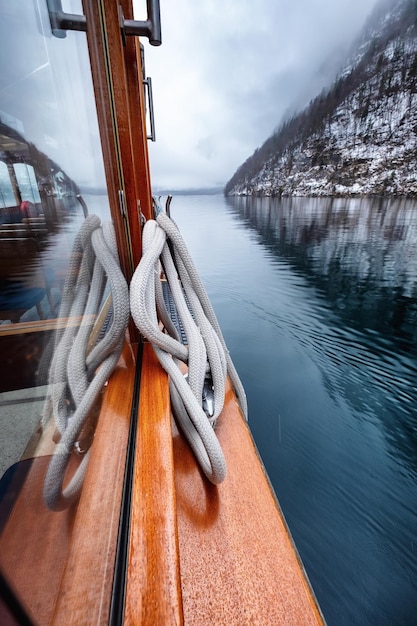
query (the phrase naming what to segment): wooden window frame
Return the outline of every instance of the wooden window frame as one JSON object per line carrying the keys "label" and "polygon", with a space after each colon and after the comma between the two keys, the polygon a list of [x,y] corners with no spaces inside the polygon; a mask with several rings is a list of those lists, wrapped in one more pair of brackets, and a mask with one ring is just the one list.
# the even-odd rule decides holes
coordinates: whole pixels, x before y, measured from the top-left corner
{"label": "wooden window frame", "polygon": [[[79,502],[60,513],[48,511],[39,496],[44,475],[53,447],[52,437],[42,437],[42,456],[21,461],[26,468],[18,479],[10,517],[0,538],[0,564],[2,572],[24,610],[39,623],[87,623],[106,623],[123,619],[124,603],[116,605],[114,598],[124,590],[124,576],[117,576],[117,554],[129,549],[128,543],[121,547],[120,538],[130,514],[130,508],[125,510],[124,521],[120,518],[128,480],[134,469],[127,459],[128,449],[135,450],[139,377],[142,367],[142,347],[139,334],[131,321],[123,353],[105,391],[88,468]],[[83,9],[87,24],[87,38],[110,210],[114,225],[122,271],[129,282],[141,255],[141,214],[148,220],[152,215],[152,198],[149,168],[140,46],[137,38],[129,37],[123,40],[119,23],[119,3],[126,19],[134,19],[131,0],[83,0]],[[32,325],[17,328],[20,333],[33,331]],[[165,375],[159,372],[162,387],[168,389]],[[0,603],[0,615],[7,616],[8,608]],[[31,496],[36,481],[37,502]],[[44,331],[43,324],[34,324],[36,331]],[[17,332],[15,326],[4,331]]]}

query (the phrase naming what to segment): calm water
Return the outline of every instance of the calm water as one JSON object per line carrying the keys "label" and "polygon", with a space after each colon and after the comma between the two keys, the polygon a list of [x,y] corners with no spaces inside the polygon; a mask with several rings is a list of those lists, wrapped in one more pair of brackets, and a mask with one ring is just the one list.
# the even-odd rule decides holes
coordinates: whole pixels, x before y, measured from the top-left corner
{"label": "calm water", "polygon": [[175,197],[171,212],[181,229],[211,297],[230,350],[248,394],[250,426],[328,625],[413,625],[417,623],[417,207],[416,201],[292,199],[225,199],[221,196]]}

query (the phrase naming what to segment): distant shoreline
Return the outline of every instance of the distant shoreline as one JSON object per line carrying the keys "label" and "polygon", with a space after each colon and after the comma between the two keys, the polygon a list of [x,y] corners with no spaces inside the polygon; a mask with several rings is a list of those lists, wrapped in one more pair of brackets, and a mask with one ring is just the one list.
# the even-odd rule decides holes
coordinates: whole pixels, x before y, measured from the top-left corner
{"label": "distant shoreline", "polygon": [[[180,196],[195,195],[224,195],[224,186],[219,187],[201,188],[177,189],[153,189],[153,196],[166,196],[170,195],[175,196],[182,195]],[[107,195],[107,191],[105,187],[99,187],[95,188],[91,187],[81,187],[81,193],[85,195]]]}
{"label": "distant shoreline", "polygon": [[183,196],[192,195],[224,195],[224,186],[219,187],[205,188],[178,189],[156,189],[152,191],[155,196],[165,196],[170,195],[174,196],[179,195]]}

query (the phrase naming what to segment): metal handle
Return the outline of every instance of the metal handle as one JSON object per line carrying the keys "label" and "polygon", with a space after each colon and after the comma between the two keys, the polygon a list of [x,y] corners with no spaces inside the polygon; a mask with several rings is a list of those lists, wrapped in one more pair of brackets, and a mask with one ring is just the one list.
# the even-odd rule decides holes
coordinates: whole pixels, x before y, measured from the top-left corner
{"label": "metal handle", "polygon": [[[125,20],[120,7],[119,8],[121,19],[121,28],[123,37],[131,35],[136,36],[144,36],[148,38],[151,45],[158,46],[162,44],[161,33],[160,9],[159,0],[147,0],[147,10],[148,16],[146,21]],[[59,38],[65,38],[67,30],[87,31],[87,24],[85,16],[66,13],[62,10],[61,0],[47,0],[47,3],[52,34]]]}
{"label": "metal handle", "polygon": [[77,15],[63,12],[62,7],[61,0],[47,0],[47,4],[51,28],[52,34],[58,38],[65,38],[67,29],[68,30],[87,31],[87,26],[85,15]]}
{"label": "metal handle", "polygon": [[147,37],[151,45],[158,46],[162,44],[161,31],[160,8],[159,0],[147,0],[147,12],[148,16],[146,21],[124,20],[122,28],[126,36],[130,35],[137,36],[143,36]]}
{"label": "metal handle", "polygon": [[152,81],[150,77],[143,80],[143,84],[147,89],[149,110],[150,130],[151,131],[150,135],[147,135],[147,139],[149,139],[154,142],[156,141],[155,126],[154,115],[153,102],[152,85]]}

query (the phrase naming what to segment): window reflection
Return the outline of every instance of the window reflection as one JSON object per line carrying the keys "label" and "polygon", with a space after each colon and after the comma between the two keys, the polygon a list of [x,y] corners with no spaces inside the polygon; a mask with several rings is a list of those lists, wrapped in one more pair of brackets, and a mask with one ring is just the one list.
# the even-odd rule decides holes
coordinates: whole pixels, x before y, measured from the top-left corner
{"label": "window reflection", "polygon": [[[22,201],[32,205],[37,204],[41,204],[41,200],[38,188],[38,183],[35,174],[35,170],[33,164],[23,163],[14,163],[13,166],[18,187]],[[40,210],[42,210],[40,206]]]}
{"label": "window reflection", "polygon": [[[2,3],[0,10],[0,143],[0,346],[2,353],[3,370],[0,379],[0,426],[4,434],[0,446],[0,477],[24,456],[36,454],[36,438],[44,401],[47,396],[48,371],[56,341],[56,331],[70,257],[76,235],[88,214],[97,214],[102,222],[110,219],[94,98],[85,33],[68,32],[66,39],[57,39],[51,35],[46,0],[20,0],[15,3]],[[79,2],[66,2],[64,9],[78,13],[83,12]]]}
{"label": "window reflection", "polygon": [[[3,161],[0,161],[0,208],[4,209],[15,205],[17,199],[15,194],[13,188],[10,175],[7,164]],[[4,211],[2,211],[2,220],[4,220]]]}
{"label": "window reflection", "polygon": [[[0,244],[0,346],[3,364],[0,387],[0,570],[16,597],[36,623],[50,623],[71,538],[70,532],[77,505],[78,483],[75,496],[64,503],[65,510],[58,513],[49,509],[59,509],[55,495],[49,505],[45,496],[63,488],[62,481],[56,489],[54,476],[46,483],[47,473],[64,445],[68,448],[65,487],[72,472],[87,463],[105,380],[111,369],[102,367],[107,358],[114,365],[118,359],[121,341],[113,351],[96,354],[100,342],[119,314],[112,302],[115,282],[105,283],[107,270],[93,270],[100,280],[95,304],[97,313],[77,311],[72,305],[74,246],[81,228],[88,224],[110,222],[110,216],[86,38],[83,32],[68,32],[65,39],[56,39],[51,33],[46,0],[21,0],[0,5]],[[65,427],[70,422],[85,391],[73,396],[58,375],[57,354],[62,336],[86,346],[86,387],[99,373],[102,379],[91,397],[83,427],[71,438]],[[65,1],[62,9],[81,14],[81,2]],[[84,361],[77,349],[70,357],[75,363],[74,372]],[[117,284],[123,291],[122,300],[128,302],[127,289],[120,274]],[[103,236],[111,248],[114,237],[108,230]],[[122,340],[128,312],[118,328]],[[0,599],[0,624],[7,613]],[[117,271],[117,252],[112,256],[113,270]],[[57,424],[55,412],[63,418],[64,423]],[[55,398],[58,410],[50,410]],[[78,447],[68,444],[75,439]],[[66,370],[64,353],[62,371]]]}
{"label": "window reflection", "polygon": [[[45,384],[45,376],[40,370],[43,353],[54,329],[53,324],[40,324],[55,319],[59,310],[63,287],[74,237],[87,213],[97,213],[101,218],[108,219],[109,212],[100,146],[85,33],[69,32],[66,38],[58,40],[51,35],[46,0],[20,0],[19,3],[2,3],[0,24],[0,40],[3,52],[0,56],[0,338],[4,362],[8,366],[0,382],[0,393]],[[33,333],[19,334],[23,323],[38,323]],[[80,3],[66,2],[67,10],[81,11]]]}
{"label": "window reflection", "polygon": [[[86,213],[98,212],[103,218],[108,213],[103,164],[97,156],[100,152],[99,139],[85,34],[69,32],[65,40],[58,40],[51,35],[46,1],[23,0],[3,6],[0,26],[1,46],[9,53],[0,55],[0,255],[1,259],[0,286],[0,325],[54,318],[59,307],[63,280],[74,235]],[[66,2],[66,10],[81,11],[80,2]],[[27,290],[35,287],[44,291],[35,293]]]}

